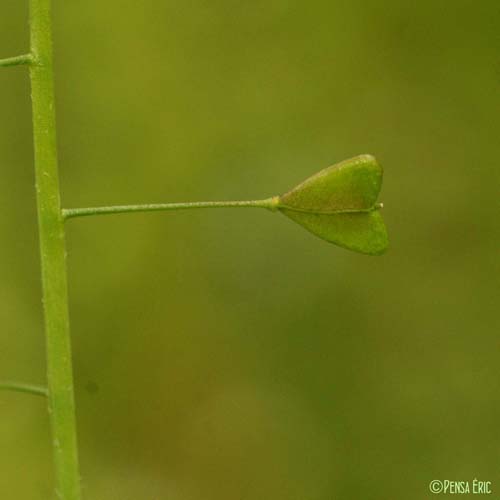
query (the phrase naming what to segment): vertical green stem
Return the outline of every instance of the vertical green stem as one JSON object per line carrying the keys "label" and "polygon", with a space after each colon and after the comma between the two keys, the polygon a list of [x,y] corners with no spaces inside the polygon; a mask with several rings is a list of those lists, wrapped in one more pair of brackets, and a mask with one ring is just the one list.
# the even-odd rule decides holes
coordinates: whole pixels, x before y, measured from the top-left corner
{"label": "vertical green stem", "polygon": [[46,339],[49,410],[54,453],[57,497],[64,500],[80,500],[80,492],[72,368],[69,323],[64,225],[60,203],[59,181],[58,176],[52,55],[51,0],[30,0],[31,50],[33,59],[30,67],[32,98],[35,168],[43,294]]}

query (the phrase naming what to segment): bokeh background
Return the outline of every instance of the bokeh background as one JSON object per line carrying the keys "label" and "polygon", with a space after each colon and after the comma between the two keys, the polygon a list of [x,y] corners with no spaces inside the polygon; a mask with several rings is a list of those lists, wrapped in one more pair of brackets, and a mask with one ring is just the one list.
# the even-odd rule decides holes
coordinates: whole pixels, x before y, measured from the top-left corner
{"label": "bokeh background", "polygon": [[[58,131],[63,202],[66,207],[127,203],[260,198],[281,193],[323,167],[361,153],[374,153],[386,169],[382,196],[391,245],[387,255],[377,258],[354,254],[320,241],[282,216],[258,210],[230,210],[117,216],[70,221],[67,232],[74,364],[83,486],[86,500],[236,500],[431,499],[428,484],[434,479],[491,481],[494,494],[500,495],[500,412],[499,227],[500,5],[497,0],[345,1],[189,1],[89,0],[54,2]],[[43,383],[45,371],[36,222],[28,76],[24,67],[0,70],[0,378]],[[42,399],[19,394],[0,393],[0,498],[35,500],[52,498],[52,469],[47,416]],[[0,21],[0,57],[25,53],[28,46],[28,1],[3,0]]]}

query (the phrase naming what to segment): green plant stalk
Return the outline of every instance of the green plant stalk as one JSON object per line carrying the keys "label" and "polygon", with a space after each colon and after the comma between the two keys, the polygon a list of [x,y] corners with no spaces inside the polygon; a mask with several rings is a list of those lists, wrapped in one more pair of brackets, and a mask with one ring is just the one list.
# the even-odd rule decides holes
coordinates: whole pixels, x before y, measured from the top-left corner
{"label": "green plant stalk", "polygon": [[166,203],[131,205],[125,205],[63,209],[63,215],[64,219],[79,217],[101,215],[107,215],[124,213],[179,210],[188,209],[223,208],[240,208],[245,207],[252,208],[265,208],[271,210],[276,210],[279,203],[279,196],[261,200],[231,201],[217,201],[195,202]]}
{"label": "green plant stalk", "polygon": [[44,387],[28,384],[16,382],[0,382],[0,390],[5,390],[17,392],[26,393],[39,396],[48,397],[48,390]]}
{"label": "green plant stalk", "polygon": [[80,482],[78,462],[69,322],[64,224],[61,210],[57,159],[51,19],[51,0],[30,0],[31,54],[30,74],[31,78],[35,167],[43,298],[46,342],[48,401],[55,466],[56,488],[56,497],[65,500],[80,500]]}
{"label": "green plant stalk", "polygon": [[0,59],[0,67],[16,66],[21,65],[28,65],[32,62],[32,58],[31,54],[25,54],[23,55],[18,56],[2,59]]}

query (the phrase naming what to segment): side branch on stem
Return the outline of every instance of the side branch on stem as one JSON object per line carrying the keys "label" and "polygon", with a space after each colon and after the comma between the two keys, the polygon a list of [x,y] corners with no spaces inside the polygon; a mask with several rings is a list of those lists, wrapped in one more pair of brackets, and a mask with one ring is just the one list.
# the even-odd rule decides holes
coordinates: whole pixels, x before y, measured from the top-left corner
{"label": "side branch on stem", "polygon": [[0,67],[6,67],[24,65],[28,65],[32,64],[33,60],[33,58],[32,54],[24,54],[22,55],[8,58],[0,59]]}
{"label": "side branch on stem", "polygon": [[271,210],[276,210],[279,203],[279,197],[274,197],[266,199],[260,200],[236,201],[219,201],[197,202],[171,203],[111,206],[99,207],[91,207],[67,209],[62,209],[63,218],[65,219],[88,216],[138,212],[165,211],[188,209],[215,208],[237,208],[246,207],[265,208]]}
{"label": "side branch on stem", "polygon": [[17,392],[28,393],[34,395],[45,397],[48,397],[48,392],[47,388],[35,385],[15,382],[5,381],[7,382],[0,382],[0,390],[12,391]]}

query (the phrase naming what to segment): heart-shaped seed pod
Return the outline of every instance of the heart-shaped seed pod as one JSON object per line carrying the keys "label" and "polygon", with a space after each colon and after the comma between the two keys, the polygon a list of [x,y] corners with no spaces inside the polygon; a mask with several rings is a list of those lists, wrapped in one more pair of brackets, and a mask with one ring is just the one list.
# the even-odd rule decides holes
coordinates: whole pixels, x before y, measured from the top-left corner
{"label": "heart-shaped seed pod", "polygon": [[322,239],[348,249],[370,255],[380,255],[388,248],[387,231],[380,212],[382,205],[376,201],[382,185],[383,169],[372,155],[361,155],[354,158],[346,160],[325,169],[312,176],[279,198],[276,208],[288,217]]}

